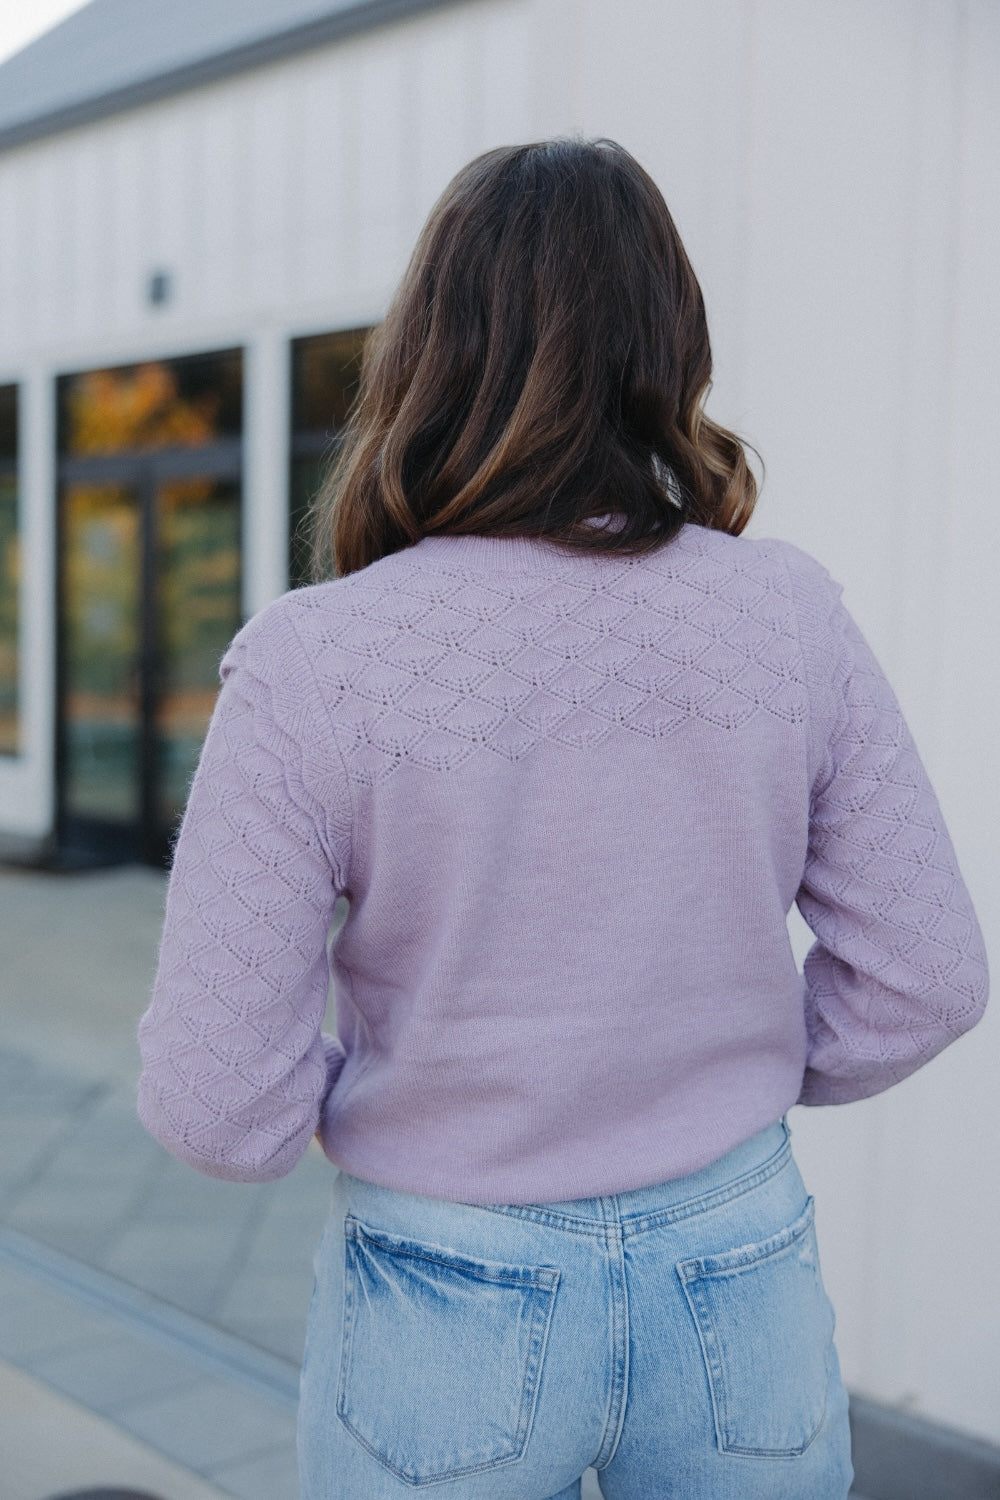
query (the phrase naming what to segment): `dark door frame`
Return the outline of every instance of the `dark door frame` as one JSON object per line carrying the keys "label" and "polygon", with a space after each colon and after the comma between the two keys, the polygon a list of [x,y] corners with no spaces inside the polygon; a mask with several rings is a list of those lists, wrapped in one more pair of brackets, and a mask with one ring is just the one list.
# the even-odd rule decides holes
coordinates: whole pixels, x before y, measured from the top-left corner
{"label": "dark door frame", "polygon": [[[138,861],[162,868],[169,852],[163,830],[156,825],[156,715],[160,653],[157,586],[156,494],[162,484],[185,478],[241,481],[243,470],[241,438],[231,438],[204,445],[60,459],[57,468],[56,547],[56,581],[55,843],[58,860],[68,864],[105,864]],[[70,484],[119,484],[134,489],[138,497],[140,536],[140,610],[138,667],[140,676],[140,814],[138,824],[128,828],[72,817],[65,808],[68,755],[65,712],[67,636],[65,601],[65,489]],[[241,485],[238,523],[241,560],[245,528]]]}

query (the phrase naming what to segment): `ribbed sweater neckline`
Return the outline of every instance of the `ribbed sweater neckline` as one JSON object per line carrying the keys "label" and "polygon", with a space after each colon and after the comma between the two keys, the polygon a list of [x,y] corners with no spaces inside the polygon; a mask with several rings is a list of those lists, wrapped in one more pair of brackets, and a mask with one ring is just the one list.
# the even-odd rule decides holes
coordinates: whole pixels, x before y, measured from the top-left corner
{"label": "ribbed sweater neckline", "polygon": [[[453,565],[460,565],[474,559],[476,566],[488,572],[547,573],[555,568],[572,566],[580,558],[609,559],[616,554],[604,552],[589,553],[567,547],[552,538],[531,536],[496,536],[477,534],[446,534],[426,536],[405,551],[415,556],[432,557]],[[609,514],[588,519],[588,524],[601,524],[609,519]]]}

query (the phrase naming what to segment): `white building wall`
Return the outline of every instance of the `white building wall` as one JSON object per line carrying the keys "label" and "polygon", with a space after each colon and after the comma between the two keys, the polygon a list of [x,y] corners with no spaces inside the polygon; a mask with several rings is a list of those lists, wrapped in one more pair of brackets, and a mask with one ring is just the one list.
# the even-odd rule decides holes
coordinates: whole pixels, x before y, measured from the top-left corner
{"label": "white building wall", "polygon": [[[634,151],[662,186],[705,289],[717,358],[713,411],[760,447],[768,477],[752,533],[786,535],[826,562],[892,678],[934,781],[993,951],[1000,940],[1000,896],[992,867],[1000,800],[989,757],[1000,726],[993,658],[1000,642],[1000,510],[991,493],[993,432],[998,408],[1000,12],[989,0],[484,0],[474,0],[0,155],[0,379],[24,383],[25,756],[0,765],[0,825],[40,833],[51,819],[53,547],[52,375],[90,366],[241,344],[247,349],[247,609],[255,610],[283,587],[289,337],[378,319],[430,204],[458,165],[488,146],[572,131],[613,136]],[[838,1308],[842,1365],[853,1389],[1000,1440],[1000,1196],[1000,1118],[992,1066],[1000,1023],[995,1012],[926,1071],[882,1097],[843,1109],[792,1112],[806,1182],[816,1194],[827,1281]],[[162,309],[144,303],[147,276],[159,268],[171,273],[175,297]]]}

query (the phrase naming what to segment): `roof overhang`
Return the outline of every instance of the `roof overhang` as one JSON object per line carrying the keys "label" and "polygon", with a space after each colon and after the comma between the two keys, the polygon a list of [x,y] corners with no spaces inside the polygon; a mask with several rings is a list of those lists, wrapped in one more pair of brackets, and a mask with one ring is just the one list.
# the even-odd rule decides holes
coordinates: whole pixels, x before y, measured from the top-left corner
{"label": "roof overhang", "polygon": [[92,97],[83,97],[0,128],[0,151],[120,113],[132,108],[380,27],[389,25],[424,12],[470,1],[466,0],[356,0],[320,17],[233,46],[107,90]]}

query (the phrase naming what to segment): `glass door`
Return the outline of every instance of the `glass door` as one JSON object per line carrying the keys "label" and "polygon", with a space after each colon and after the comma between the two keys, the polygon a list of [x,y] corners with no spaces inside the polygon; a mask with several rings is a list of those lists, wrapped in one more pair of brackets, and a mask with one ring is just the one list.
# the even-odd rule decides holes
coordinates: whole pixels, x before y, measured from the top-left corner
{"label": "glass door", "polygon": [[240,624],[240,493],[242,414],[242,353],[234,349],[64,375],[58,381],[59,437],[59,705],[57,739],[57,847],[63,862],[86,863],[139,859],[159,865],[167,860],[217,694],[219,661]]}
{"label": "glass door", "polygon": [[165,845],[183,810],[220,683],[218,673],[221,656],[240,625],[240,495],[237,481],[194,477],[164,482],[156,490],[154,508],[156,526],[157,582],[156,659],[150,697],[154,765],[153,812],[156,840]]}
{"label": "glass door", "polygon": [[61,508],[61,578],[59,788],[59,842],[65,856],[81,860],[136,859],[159,865],[166,862],[219,688],[218,663],[240,624],[240,489],[237,477],[172,473],[169,454],[152,458],[115,461],[119,482],[64,484]]}
{"label": "glass door", "polygon": [[62,500],[62,621],[60,746],[63,841],[77,847],[97,844],[97,851],[124,858],[138,854],[137,835],[142,815],[142,617],[141,602],[142,510],[139,486],[135,483],[77,484],[66,485]]}

